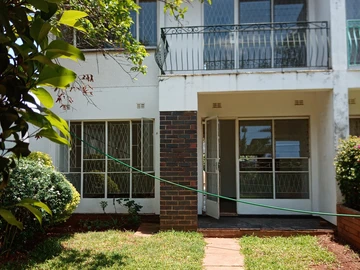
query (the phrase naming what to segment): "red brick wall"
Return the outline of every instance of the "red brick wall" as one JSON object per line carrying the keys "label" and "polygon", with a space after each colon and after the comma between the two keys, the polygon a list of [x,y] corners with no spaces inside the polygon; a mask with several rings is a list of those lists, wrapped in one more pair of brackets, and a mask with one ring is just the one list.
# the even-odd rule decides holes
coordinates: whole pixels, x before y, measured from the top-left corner
{"label": "red brick wall", "polygon": [[[197,188],[197,111],[174,111],[172,112],[160,112],[160,174],[162,178],[188,187]],[[177,230],[197,230],[197,193],[164,183],[160,183],[160,230],[172,229]]]}
{"label": "red brick wall", "polygon": [[[360,249],[360,218],[342,217],[337,217],[337,223],[338,235],[348,242],[349,244],[358,249]],[[346,214],[351,214],[360,215],[360,212],[346,207],[342,205],[337,205],[337,213]]]}

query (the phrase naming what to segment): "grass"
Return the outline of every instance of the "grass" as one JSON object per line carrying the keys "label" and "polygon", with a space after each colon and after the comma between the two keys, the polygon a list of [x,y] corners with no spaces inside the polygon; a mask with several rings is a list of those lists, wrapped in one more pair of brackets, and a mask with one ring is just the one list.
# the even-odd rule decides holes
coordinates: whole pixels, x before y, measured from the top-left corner
{"label": "grass", "polygon": [[205,243],[202,236],[196,233],[172,232],[163,232],[150,237],[135,237],[133,233],[117,231],[107,231],[105,232],[97,232],[79,233],[74,235],[61,238],[55,238],[49,239],[39,245],[29,254],[29,258],[27,262],[19,263],[10,263],[0,267],[0,269],[112,269],[202,269],[202,260],[204,256],[204,251]]}
{"label": "grass", "polygon": [[245,268],[248,270],[266,269],[287,270],[294,269],[298,270],[303,269],[308,269],[315,265],[324,264],[329,264],[334,263],[336,259],[334,254],[320,247],[317,241],[317,238],[312,236],[298,236],[285,238],[285,237],[262,238],[251,236],[240,238],[241,253],[244,254],[245,260]]}

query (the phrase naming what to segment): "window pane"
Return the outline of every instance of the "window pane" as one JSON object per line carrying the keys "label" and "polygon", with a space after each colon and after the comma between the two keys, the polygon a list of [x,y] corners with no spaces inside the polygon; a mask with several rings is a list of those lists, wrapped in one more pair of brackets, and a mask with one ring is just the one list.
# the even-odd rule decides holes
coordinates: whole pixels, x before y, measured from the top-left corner
{"label": "window pane", "polygon": [[307,159],[291,159],[285,158],[287,159],[276,159],[275,162],[275,170],[278,171],[309,171],[309,160]]}
{"label": "window pane", "polygon": [[142,149],[141,140],[141,121],[133,121],[132,124],[132,166],[138,169],[141,169],[141,147]]}
{"label": "window pane", "polygon": [[[70,125],[70,132],[74,133],[77,137],[78,138],[74,138],[71,142],[70,157],[70,172],[80,172],[81,170],[81,148],[82,144],[81,140],[79,140],[82,138],[81,131],[81,123],[79,122],[71,122]],[[76,139],[79,138],[81,138],[80,139]]]}
{"label": "window pane", "polygon": [[254,171],[252,172],[261,171],[272,171],[272,159],[264,159],[252,158],[248,158],[246,159],[240,160],[240,171]]}
{"label": "window pane", "polygon": [[151,177],[143,174],[137,173],[133,173],[132,182],[132,197],[135,198],[154,198],[154,194],[155,182],[154,178]]}
{"label": "window pane", "polygon": [[83,182],[84,181],[83,185],[84,193],[83,197],[86,198],[104,198],[105,192],[105,174],[103,173],[84,173],[83,178],[84,178]]}
{"label": "window pane", "polygon": [[[113,157],[127,164],[130,164],[130,121],[124,122],[108,122],[108,154]],[[108,172],[118,172],[129,171],[130,169],[116,161],[108,159]]]}
{"label": "window pane", "polygon": [[[84,138],[85,142],[88,142],[92,146],[105,153],[105,122],[88,122],[84,124]],[[84,144],[84,153],[83,162],[84,166],[83,171],[86,172],[105,172],[105,156],[94,149]]]}
{"label": "window pane", "polygon": [[139,15],[139,40],[143,45],[148,46],[156,46],[157,40],[157,7],[156,0],[140,0],[139,5],[141,8]]}
{"label": "window pane", "polygon": [[307,19],[306,4],[306,0],[275,0],[274,5],[274,22],[295,22],[306,21]]}
{"label": "window pane", "polygon": [[206,2],[204,4],[204,25],[207,26],[211,25],[228,24],[234,24],[234,1],[232,0],[213,0],[211,5]]}
{"label": "window pane", "polygon": [[239,11],[239,16],[240,16],[239,20],[241,24],[248,23],[267,23],[271,21],[271,1],[269,0],[240,0]]}
{"label": "window pane", "polygon": [[129,198],[130,196],[130,173],[109,173],[107,179],[107,192],[108,198]]}
{"label": "window pane", "polygon": [[143,170],[146,171],[153,171],[154,169],[154,164],[153,155],[154,157],[153,150],[153,121],[151,120],[144,120],[143,123]]}
{"label": "window pane", "polygon": [[292,120],[275,120],[275,149],[277,158],[288,157],[295,157],[293,158],[302,157],[309,157],[309,135],[308,131],[309,127],[308,119],[294,119]]}
{"label": "window pane", "polygon": [[66,178],[76,189],[79,193],[81,196],[81,174],[79,173],[66,173],[68,174],[64,174]]}
{"label": "window pane", "polygon": [[360,19],[360,1],[358,0],[346,0],[346,16],[348,20],[353,19]]}
{"label": "window pane", "polygon": [[360,136],[360,118],[352,118],[349,120],[350,124],[350,135],[355,136]]}
{"label": "window pane", "polygon": [[255,157],[261,157],[272,158],[272,121],[264,120],[241,120],[240,123],[239,147],[240,153],[240,158]]}
{"label": "window pane", "polygon": [[309,173],[279,173],[281,172],[275,174],[276,197],[278,199],[309,199]]}
{"label": "window pane", "polygon": [[273,178],[272,173],[247,173],[243,172],[245,173],[240,173],[240,198],[257,198],[262,199],[266,198],[273,199]]}

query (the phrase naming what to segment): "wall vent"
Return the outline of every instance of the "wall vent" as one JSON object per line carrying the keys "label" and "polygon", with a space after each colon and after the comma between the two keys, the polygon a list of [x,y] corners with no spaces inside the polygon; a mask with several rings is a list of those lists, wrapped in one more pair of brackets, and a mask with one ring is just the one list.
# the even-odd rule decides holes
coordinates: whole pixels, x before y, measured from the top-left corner
{"label": "wall vent", "polygon": [[213,108],[222,108],[222,104],[220,103],[213,103]]}
{"label": "wall vent", "polygon": [[145,107],[145,103],[137,103],[137,109],[144,109]]}
{"label": "wall vent", "polygon": [[352,98],[348,100],[348,103],[351,105],[356,104],[356,99],[354,98]]}
{"label": "wall vent", "polygon": [[296,105],[294,106],[300,106],[304,105],[304,100],[295,100],[294,104]]}

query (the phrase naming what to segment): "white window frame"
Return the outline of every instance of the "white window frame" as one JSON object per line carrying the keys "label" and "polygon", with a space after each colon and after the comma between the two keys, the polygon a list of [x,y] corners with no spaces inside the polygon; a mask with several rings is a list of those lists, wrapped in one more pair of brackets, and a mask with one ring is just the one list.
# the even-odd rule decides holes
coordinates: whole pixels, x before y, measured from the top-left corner
{"label": "white window frame", "polygon": [[[72,123],[76,123],[81,125],[81,140],[84,140],[84,123],[97,123],[104,123],[105,132],[105,153],[106,155],[104,159],[105,161],[105,171],[98,174],[104,174],[104,196],[98,198],[84,197],[84,174],[88,173],[90,172],[84,172],[84,143],[81,143],[81,168],[80,172],[73,172],[70,170],[71,158],[71,149],[67,146],[67,169],[62,171],[65,175],[70,174],[80,174],[80,192],[81,199],[108,199],[107,186],[108,173],[129,173],[129,195],[128,199],[154,199],[156,195],[156,191],[155,188],[156,184],[154,178],[154,188],[152,197],[133,197],[133,174],[137,172],[130,167],[129,172],[108,172],[108,160],[109,160],[107,156],[108,152],[108,123],[124,122],[128,122],[130,131],[129,136],[129,149],[130,153],[129,158],[129,164],[132,168],[133,164],[133,138],[132,140],[133,124],[135,122],[141,122],[141,141],[143,142],[143,133],[144,121],[152,121],[152,142],[153,166],[152,170],[144,171],[149,174],[155,175],[155,135],[154,133],[155,123],[154,119],[142,118],[141,119],[119,120],[106,120],[98,121],[100,120],[91,121],[73,120],[68,122],[70,127]],[[144,169],[143,157],[144,147],[144,143],[141,143],[141,158],[140,171]],[[78,140],[77,138],[73,138],[73,140]],[[61,160],[65,157],[60,157]]]}
{"label": "white window frame", "polygon": [[[249,199],[264,200],[268,199],[281,200],[307,200],[311,199],[311,188],[312,184],[311,177],[311,154],[310,121],[310,117],[293,117],[289,118],[275,117],[270,118],[237,118],[237,124],[238,128],[237,132],[240,136],[240,125],[241,121],[254,121],[258,120],[271,121],[271,125],[272,131],[271,130],[272,141],[272,155],[271,159],[272,165],[272,170],[264,173],[268,173],[272,175],[273,193],[273,198],[245,198],[241,197],[241,193],[240,176],[241,171],[240,168],[240,156],[239,141],[240,137],[237,138],[237,151],[237,170],[238,184],[238,197],[241,199]],[[275,139],[275,121],[278,120],[308,120],[308,140],[309,146],[308,153],[309,157],[289,158],[284,157],[280,158],[276,158]],[[308,177],[308,185],[309,189],[307,198],[276,198],[276,172],[275,163],[276,159],[308,159],[308,171],[280,171],[283,173],[307,173]],[[263,173],[260,171],[246,171],[246,173]],[[270,158],[263,158],[259,157],[256,159],[266,159],[270,160]]]}

